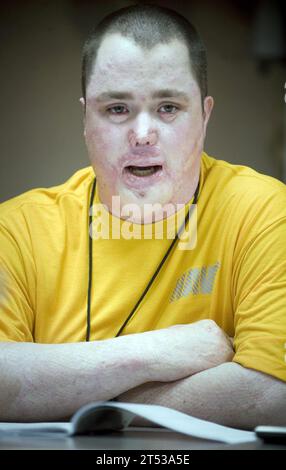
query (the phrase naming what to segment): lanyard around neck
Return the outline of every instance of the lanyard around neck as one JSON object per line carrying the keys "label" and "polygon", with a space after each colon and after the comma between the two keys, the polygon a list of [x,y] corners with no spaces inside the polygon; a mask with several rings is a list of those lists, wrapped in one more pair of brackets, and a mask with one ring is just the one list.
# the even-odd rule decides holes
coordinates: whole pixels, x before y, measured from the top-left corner
{"label": "lanyard around neck", "polygon": [[[133,316],[135,312],[140,305],[142,301],[145,297],[158,275],[162,267],[166,261],[169,255],[177,241],[183,229],[186,227],[193,209],[193,206],[197,204],[199,191],[200,181],[199,181],[196,189],[194,195],[193,203],[191,204],[189,209],[186,214],[185,219],[175,236],[165,254],[158,265],[153,275],[138,300],[122,325],[115,336],[116,338],[120,335],[127,324]],[[90,200],[89,209],[89,225],[88,229],[89,237],[89,245],[88,268],[89,273],[88,280],[87,305],[86,335],[86,341],[90,341],[90,318],[91,296],[92,278],[93,262],[93,258],[92,254],[93,248],[92,238],[89,232],[89,227],[91,227],[92,221],[91,207],[93,205],[96,187],[96,177],[93,183]]]}

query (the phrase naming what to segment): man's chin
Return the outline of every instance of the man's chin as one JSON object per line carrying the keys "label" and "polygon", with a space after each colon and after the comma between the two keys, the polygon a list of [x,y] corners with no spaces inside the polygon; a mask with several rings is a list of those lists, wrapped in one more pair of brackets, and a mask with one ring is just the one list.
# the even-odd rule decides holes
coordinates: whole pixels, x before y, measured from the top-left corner
{"label": "man's chin", "polygon": [[129,188],[123,187],[119,188],[118,196],[112,196],[112,213],[123,220],[127,220],[130,222],[140,224],[147,224],[156,222],[166,218],[173,214],[177,209],[171,201],[171,197],[172,193],[169,188],[159,185],[158,188],[150,188],[150,190],[143,193],[132,190]]}
{"label": "man's chin", "polygon": [[140,208],[147,204],[155,205],[156,204],[165,205],[172,201],[173,197],[173,188],[169,181],[165,180],[151,185],[139,188],[127,186],[128,185],[122,184],[118,185],[117,193],[120,197],[121,203],[122,205],[131,204],[137,204]]}

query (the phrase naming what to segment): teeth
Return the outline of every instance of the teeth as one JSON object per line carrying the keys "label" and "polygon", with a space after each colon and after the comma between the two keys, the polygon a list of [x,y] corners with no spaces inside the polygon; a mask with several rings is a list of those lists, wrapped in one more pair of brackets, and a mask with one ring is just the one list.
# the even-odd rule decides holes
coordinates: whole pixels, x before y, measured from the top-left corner
{"label": "teeth", "polygon": [[160,166],[142,167],[129,166],[128,169],[129,172],[136,176],[140,176],[138,177],[145,176],[149,176],[155,173],[161,168]]}
{"label": "teeth", "polygon": [[148,176],[153,174],[154,172],[155,174],[155,169],[153,168],[145,169],[141,169],[138,168],[130,170],[132,174],[136,175],[137,176]]}

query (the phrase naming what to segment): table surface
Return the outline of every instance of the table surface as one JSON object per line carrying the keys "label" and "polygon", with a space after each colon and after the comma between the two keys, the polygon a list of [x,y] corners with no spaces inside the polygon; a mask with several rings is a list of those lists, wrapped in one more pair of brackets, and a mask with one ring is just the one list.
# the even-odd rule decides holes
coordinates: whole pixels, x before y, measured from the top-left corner
{"label": "table surface", "polygon": [[233,450],[237,449],[254,450],[270,450],[277,449],[286,450],[286,444],[266,444],[260,439],[256,442],[242,444],[230,445],[212,441],[194,438],[161,428],[139,428],[131,427],[124,431],[110,433],[90,436],[84,436],[68,437],[58,433],[37,433],[26,435],[15,433],[0,433],[0,449],[40,449],[71,450],[87,450],[91,449],[100,450],[194,450]]}

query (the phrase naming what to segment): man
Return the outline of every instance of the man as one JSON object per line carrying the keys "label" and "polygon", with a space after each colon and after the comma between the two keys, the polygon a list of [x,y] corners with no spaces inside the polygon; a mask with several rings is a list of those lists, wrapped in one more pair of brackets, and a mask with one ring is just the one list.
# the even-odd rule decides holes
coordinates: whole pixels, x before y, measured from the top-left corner
{"label": "man", "polygon": [[[80,170],[61,186],[33,190],[1,205],[0,259],[2,286],[0,325],[0,420],[57,420],[70,415],[80,406],[91,401],[112,399],[166,405],[202,418],[241,428],[251,428],[259,424],[286,424],[286,365],[284,361],[286,334],[285,306],[286,278],[286,190],[282,183],[248,168],[213,159],[202,152],[207,125],[213,106],[213,99],[207,93],[206,56],[203,44],[192,26],[176,12],[153,6],[135,6],[115,12],[100,24],[84,46],[83,85],[84,134],[92,167]],[[179,245],[181,232],[171,240],[168,235],[180,213],[191,226],[197,213],[197,237],[190,250]],[[148,226],[152,232],[150,238],[126,236],[141,230]],[[109,236],[113,225],[119,227],[120,235]],[[160,223],[159,238],[152,234]],[[192,202],[197,203],[197,212],[192,211]],[[105,236],[99,236],[103,225]],[[131,204],[139,210],[129,210]],[[229,337],[234,337],[234,349]]]}

